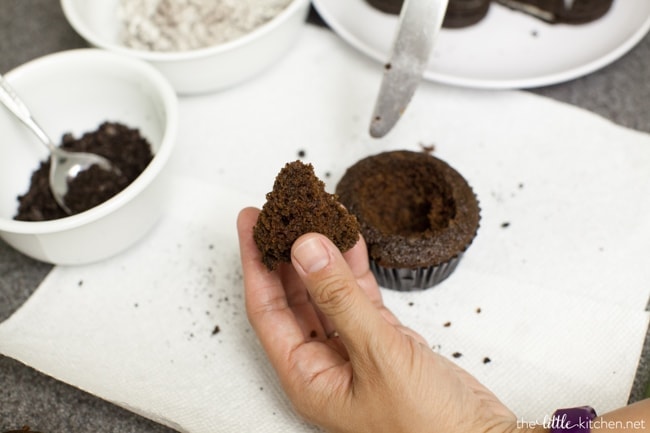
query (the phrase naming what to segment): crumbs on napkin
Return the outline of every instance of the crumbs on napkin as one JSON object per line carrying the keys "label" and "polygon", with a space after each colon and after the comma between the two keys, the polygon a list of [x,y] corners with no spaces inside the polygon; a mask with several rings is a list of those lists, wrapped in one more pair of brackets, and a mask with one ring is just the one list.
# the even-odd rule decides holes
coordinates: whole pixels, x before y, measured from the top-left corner
{"label": "crumbs on napkin", "polygon": [[435,150],[435,144],[427,144],[420,142],[419,145],[421,149],[424,153],[431,154],[433,154]]}
{"label": "crumbs on napkin", "polygon": [[[456,359],[459,359],[463,357],[463,353],[459,351],[454,351],[450,356]],[[482,364],[486,365],[491,363],[492,359],[485,355],[482,359]],[[443,347],[439,344],[432,346],[432,350],[440,354],[442,348]],[[445,328],[449,328],[453,325],[451,321],[446,321],[441,325]],[[476,307],[473,312],[478,315],[483,312],[482,307]]]}

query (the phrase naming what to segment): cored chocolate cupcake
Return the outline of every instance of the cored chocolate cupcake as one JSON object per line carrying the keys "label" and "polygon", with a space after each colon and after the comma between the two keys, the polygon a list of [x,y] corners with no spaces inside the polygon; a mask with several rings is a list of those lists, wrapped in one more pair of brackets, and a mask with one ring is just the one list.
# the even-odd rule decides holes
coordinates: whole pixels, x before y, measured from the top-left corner
{"label": "cored chocolate cupcake", "polygon": [[582,24],[596,20],[600,18],[608,12],[611,7],[613,0],[495,0],[499,3],[512,9],[526,13],[535,17],[551,23]]}
{"label": "cored chocolate cupcake", "polygon": [[[443,27],[450,28],[459,28],[469,26],[477,23],[485,17],[489,9],[491,0],[449,0],[447,9],[443,23]],[[396,15],[400,13],[404,0],[365,0],[373,7],[383,12]]]}
{"label": "cored chocolate cupcake", "polygon": [[480,212],[478,201],[471,187],[459,173],[445,162],[426,153],[409,151],[392,151],[382,153],[362,159],[348,169],[338,184],[336,190],[339,200],[358,220],[368,247],[371,268],[380,286],[403,291],[429,288],[444,280],[451,274],[476,235],[479,226]]}

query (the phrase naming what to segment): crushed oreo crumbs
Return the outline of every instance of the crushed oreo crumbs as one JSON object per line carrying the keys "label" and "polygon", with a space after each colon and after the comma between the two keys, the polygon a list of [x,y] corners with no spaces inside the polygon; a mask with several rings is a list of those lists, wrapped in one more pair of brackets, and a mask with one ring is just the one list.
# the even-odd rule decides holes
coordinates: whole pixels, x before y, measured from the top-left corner
{"label": "crushed oreo crumbs", "polygon": [[[70,133],[63,134],[61,148],[69,151],[94,153],[109,159],[120,171],[120,175],[108,172],[95,165],[79,173],[75,180],[69,183],[69,189],[63,200],[74,215],[101,204],[123,190],[141,174],[153,158],[151,146],[138,130],[117,122],[104,122],[96,130],[85,133],[77,139]],[[23,195],[18,196],[18,208],[14,219],[22,221],[45,221],[63,218],[69,215],[56,203],[50,189],[49,177],[50,163],[49,158],[41,161],[39,167],[32,173],[29,188]]]}

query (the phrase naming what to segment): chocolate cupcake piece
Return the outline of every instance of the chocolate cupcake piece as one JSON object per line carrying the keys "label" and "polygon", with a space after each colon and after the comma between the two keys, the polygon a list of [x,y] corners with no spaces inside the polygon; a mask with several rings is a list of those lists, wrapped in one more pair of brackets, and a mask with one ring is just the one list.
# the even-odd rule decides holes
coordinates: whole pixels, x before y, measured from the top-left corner
{"label": "chocolate cupcake piece", "polygon": [[313,166],[297,161],[286,164],[276,177],[273,190],[266,195],[266,201],[254,227],[254,239],[262,255],[262,261],[270,271],[275,269],[280,262],[290,262],[291,247],[298,237],[308,232],[318,232],[328,236],[341,251],[346,251],[356,244],[359,237],[359,223],[338,201],[336,195],[325,192],[325,184],[315,176]]}
{"label": "chocolate cupcake piece", "polygon": [[404,0],[366,0],[368,4],[381,11],[390,14],[397,15],[400,13]]}
{"label": "chocolate cupcake piece", "polygon": [[450,0],[447,9],[443,23],[443,27],[448,28],[462,28],[476,24],[484,18],[488,12],[491,0]]}
{"label": "chocolate cupcake piece", "polygon": [[340,200],[359,221],[362,233],[368,246],[371,267],[380,285],[387,288],[402,290],[424,289],[439,283],[451,274],[476,235],[480,219],[478,202],[471,188],[463,177],[445,162],[426,153],[407,151],[391,151],[368,157],[356,163],[348,169],[338,184],[336,190]]}
{"label": "chocolate cupcake piece", "polygon": [[[491,0],[449,0],[447,9],[443,23],[443,27],[448,28],[460,28],[472,25],[477,23],[485,17],[489,9]],[[370,5],[383,12],[396,15],[400,13],[404,0],[366,0]]]}
{"label": "chocolate cupcake piece", "polygon": [[583,24],[599,19],[607,13],[611,7],[613,0],[495,0],[499,3],[509,8],[523,12],[550,23]]}

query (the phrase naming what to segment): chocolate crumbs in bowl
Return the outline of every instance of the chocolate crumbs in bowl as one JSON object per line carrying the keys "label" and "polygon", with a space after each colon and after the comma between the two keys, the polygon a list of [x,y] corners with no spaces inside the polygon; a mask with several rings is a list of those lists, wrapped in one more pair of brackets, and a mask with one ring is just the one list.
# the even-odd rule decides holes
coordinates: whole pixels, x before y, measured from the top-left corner
{"label": "chocolate crumbs in bowl", "polygon": [[[143,137],[138,130],[117,122],[103,122],[96,131],[84,133],[79,139],[68,133],[62,137],[61,148],[71,151],[94,153],[106,157],[120,170],[119,176],[94,166],[80,173],[69,185],[69,189],[64,199],[73,214],[79,213],[101,204],[123,190],[139,176],[153,159],[153,155],[150,143]],[[50,190],[49,179],[50,161],[46,158],[32,174],[28,191],[18,197],[19,207],[14,219],[22,221],[44,221],[58,219],[69,215],[58,206]]]}

